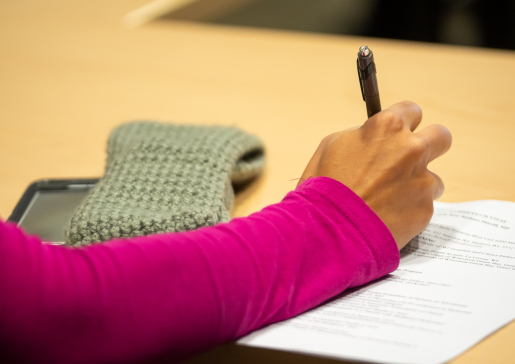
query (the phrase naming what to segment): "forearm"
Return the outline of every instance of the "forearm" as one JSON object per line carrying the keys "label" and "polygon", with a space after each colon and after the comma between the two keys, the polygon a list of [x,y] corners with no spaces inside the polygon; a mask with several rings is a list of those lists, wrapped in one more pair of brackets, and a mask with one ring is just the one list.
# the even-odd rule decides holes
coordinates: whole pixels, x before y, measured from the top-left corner
{"label": "forearm", "polygon": [[27,238],[12,227],[2,227],[0,235],[0,339],[3,347],[9,348],[10,354],[36,361],[61,362],[112,362],[142,360],[169,352],[176,358],[237,338],[264,325],[291,317],[316,305],[350,287],[362,284],[394,270],[398,263],[398,251],[395,242],[386,227],[358,196],[336,181],[323,178],[306,182],[280,202],[246,218],[235,219],[229,223],[186,233],[157,235],[128,240],[121,240],[74,250],[40,244],[33,238]]}

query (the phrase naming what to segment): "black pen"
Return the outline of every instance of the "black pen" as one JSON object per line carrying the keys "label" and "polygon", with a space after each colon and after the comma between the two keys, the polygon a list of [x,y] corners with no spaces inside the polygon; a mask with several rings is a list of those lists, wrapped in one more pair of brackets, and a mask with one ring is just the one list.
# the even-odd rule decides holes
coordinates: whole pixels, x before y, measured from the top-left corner
{"label": "black pen", "polygon": [[361,90],[363,99],[366,103],[367,112],[368,118],[381,111],[380,99],[376,75],[376,69],[374,61],[373,53],[366,45],[359,48],[357,63],[357,67]]}

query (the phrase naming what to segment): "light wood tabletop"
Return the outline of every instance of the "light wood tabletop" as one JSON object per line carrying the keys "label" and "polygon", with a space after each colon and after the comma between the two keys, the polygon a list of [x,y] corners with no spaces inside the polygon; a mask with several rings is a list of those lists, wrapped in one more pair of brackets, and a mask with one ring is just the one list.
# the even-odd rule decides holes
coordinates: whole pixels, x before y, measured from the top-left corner
{"label": "light wood tabletop", "polygon": [[[421,127],[436,123],[446,125],[453,134],[453,146],[448,154],[431,164],[431,170],[440,175],[447,188],[440,201],[453,202],[484,199],[515,200],[515,90],[515,52],[375,39],[229,27],[174,21],[154,21],[134,29],[125,28],[121,22],[124,15],[144,4],[149,0],[115,0],[110,1],[6,0],[0,4],[0,217],[7,218],[28,184],[37,179],[48,178],[102,176],[106,141],[112,127],[126,121],[146,119],[181,123],[234,125],[259,136],[266,144],[267,164],[264,174],[236,200],[234,216],[243,216],[279,201],[295,186],[305,166],[321,139],[326,135],[365,122],[365,105],[361,97],[356,71],[356,56],[359,46],[366,44],[374,50],[383,107],[402,100],[412,100],[420,105],[425,115]],[[451,363],[515,363],[515,322],[493,334],[456,359]],[[248,362],[240,357],[233,362]]]}

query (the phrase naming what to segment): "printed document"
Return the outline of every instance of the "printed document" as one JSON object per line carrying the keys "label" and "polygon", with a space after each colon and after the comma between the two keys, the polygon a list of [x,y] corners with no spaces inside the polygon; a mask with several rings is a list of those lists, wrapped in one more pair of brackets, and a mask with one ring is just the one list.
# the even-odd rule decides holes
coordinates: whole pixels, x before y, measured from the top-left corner
{"label": "printed document", "polygon": [[401,262],[398,269],[386,277],[349,291],[319,307],[289,320],[275,324],[253,333],[239,341],[240,344],[350,360],[384,363],[428,364],[443,363],[450,360],[515,318],[515,203],[502,201],[475,201],[455,204],[435,202],[435,213],[428,227],[401,251]]}

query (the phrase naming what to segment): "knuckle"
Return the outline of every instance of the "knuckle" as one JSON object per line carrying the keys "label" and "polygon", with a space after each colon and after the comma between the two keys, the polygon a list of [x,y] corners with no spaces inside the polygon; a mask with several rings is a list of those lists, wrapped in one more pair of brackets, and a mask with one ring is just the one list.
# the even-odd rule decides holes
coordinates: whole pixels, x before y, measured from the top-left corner
{"label": "knuckle", "polygon": [[335,138],[335,134],[337,133],[333,133],[333,134],[328,135],[323,138],[320,143],[319,148],[324,148],[328,147]]}
{"label": "knuckle", "polygon": [[336,132],[331,134],[330,134],[323,138],[323,140],[325,143],[329,143],[339,138],[342,134],[342,132]]}
{"label": "knuckle", "polygon": [[436,182],[436,180],[435,176],[428,171],[427,172],[424,177],[423,186],[424,190],[430,190],[432,191]]}
{"label": "knuckle", "polygon": [[440,135],[451,135],[450,131],[444,126],[439,124],[432,124],[427,127],[428,129],[432,129],[434,133],[436,133]]}
{"label": "knuckle", "polygon": [[325,145],[329,143],[331,136],[332,135],[328,135],[326,136],[321,140],[320,145]]}
{"label": "knuckle", "polygon": [[452,142],[452,135],[449,129],[442,125],[437,125],[438,130],[441,137],[442,138],[448,140],[449,146]]}
{"label": "knuckle", "polygon": [[404,109],[405,108],[411,109],[415,112],[419,112],[421,113],[422,111],[419,105],[411,101],[409,101],[405,100],[400,103]]}
{"label": "knuckle", "polygon": [[396,113],[393,112],[389,110],[385,110],[381,116],[381,117],[379,121],[380,125],[390,130],[395,131],[399,131],[403,129],[404,125],[402,118]]}
{"label": "knuckle", "polygon": [[408,153],[414,158],[418,159],[425,155],[428,148],[428,144],[427,140],[423,138],[413,137],[412,137],[408,144]]}

